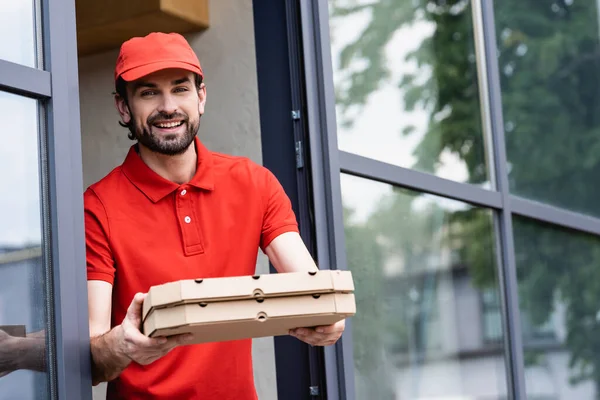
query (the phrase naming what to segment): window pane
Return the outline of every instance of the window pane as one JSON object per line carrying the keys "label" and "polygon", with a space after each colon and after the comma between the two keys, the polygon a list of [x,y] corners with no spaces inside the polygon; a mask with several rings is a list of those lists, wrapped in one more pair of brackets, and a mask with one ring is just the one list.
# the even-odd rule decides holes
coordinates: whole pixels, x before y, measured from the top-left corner
{"label": "window pane", "polygon": [[36,67],[35,27],[34,0],[19,0],[15,1],[3,1],[1,6],[0,19],[0,53],[0,59],[32,67]]}
{"label": "window pane", "polygon": [[594,400],[598,398],[600,379],[600,238],[560,229],[519,217],[513,217],[523,332],[524,351],[526,366],[526,387],[529,398],[539,398],[559,400]]}
{"label": "window pane", "polygon": [[502,334],[495,254],[492,213],[457,201],[396,188],[389,185],[343,174],[341,178],[348,266],[356,283],[357,314],[352,318],[356,391],[356,399],[380,399],[503,398],[507,393],[503,343],[498,339]]}
{"label": "window pane", "polygon": [[45,340],[46,334],[44,270],[42,262],[42,241],[40,215],[38,132],[38,103],[34,100],[0,92],[0,118],[3,122],[3,128],[0,132],[0,205],[0,399],[12,399],[35,400],[49,398],[45,367],[46,363]]}
{"label": "window pane", "polygon": [[535,1],[494,1],[497,32],[504,124],[508,160],[510,165],[510,190],[517,195],[600,217],[599,189],[596,183],[600,164],[600,49],[599,3],[595,0]]}
{"label": "window pane", "polygon": [[470,1],[426,2],[422,1],[350,0],[329,0],[331,44],[336,103],[338,142],[341,150],[400,166],[427,172],[449,179],[489,187],[489,180],[484,139],[480,115],[480,107]]}

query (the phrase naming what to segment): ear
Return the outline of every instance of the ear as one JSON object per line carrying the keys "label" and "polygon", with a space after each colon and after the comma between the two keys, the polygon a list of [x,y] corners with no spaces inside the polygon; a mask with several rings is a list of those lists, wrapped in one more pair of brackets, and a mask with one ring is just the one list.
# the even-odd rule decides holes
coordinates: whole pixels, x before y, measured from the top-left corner
{"label": "ear", "polygon": [[131,115],[128,104],[127,103],[124,98],[117,94],[115,94],[114,98],[116,107],[124,124],[128,124],[131,120]]}
{"label": "ear", "polygon": [[206,86],[203,82],[198,90],[199,104],[199,114],[202,115],[204,114],[204,109],[205,107],[207,94],[206,93]]}

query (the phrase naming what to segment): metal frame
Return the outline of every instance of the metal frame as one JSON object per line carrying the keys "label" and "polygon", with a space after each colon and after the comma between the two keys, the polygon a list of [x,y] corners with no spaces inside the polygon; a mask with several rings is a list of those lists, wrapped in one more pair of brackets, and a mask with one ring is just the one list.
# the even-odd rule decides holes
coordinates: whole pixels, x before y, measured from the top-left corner
{"label": "metal frame", "polygon": [[[305,88],[302,81],[303,70],[302,65],[303,54],[301,49],[302,43],[300,20],[300,6],[296,0],[285,0],[286,7],[287,35],[292,112],[291,117],[293,124],[296,176],[298,192],[298,214],[300,234],[314,258],[318,261],[318,254],[316,250],[315,235],[311,218],[312,203],[310,193],[310,160],[307,156],[310,142],[306,125],[306,119],[302,115],[306,113],[305,106]],[[320,347],[307,346],[310,385],[308,391],[312,398],[323,400],[327,386],[325,368],[325,350]]]}
{"label": "metal frame", "polygon": [[475,29],[483,33],[484,49],[478,60],[478,64],[485,66],[487,74],[484,78],[489,89],[488,98],[490,109],[489,119],[491,123],[494,161],[496,171],[495,182],[503,200],[503,208],[494,215],[495,223],[496,256],[498,260],[498,274],[502,304],[502,317],[504,332],[504,341],[506,358],[507,384],[507,391],[511,399],[526,399],[524,365],[519,303],[512,221],[512,212],[510,206],[510,198],[502,110],[500,80],[499,74],[493,4],[489,1],[476,0],[472,1]]}
{"label": "metal frame", "polygon": [[24,66],[4,60],[0,60],[0,91],[10,92],[15,94],[33,97],[51,97],[51,78],[49,72],[29,67]]}
{"label": "metal frame", "polygon": [[[307,123],[309,131],[312,183],[317,252],[320,269],[347,269],[341,197],[340,176],[340,157],[337,143],[333,76],[329,36],[328,5],[326,1],[300,1],[305,78],[307,98]],[[352,332],[352,320],[347,320],[344,335],[335,346],[325,347],[325,362],[327,393],[327,399],[342,399],[355,400]]]}
{"label": "metal frame", "polygon": [[558,208],[553,206],[530,200],[514,196],[510,196],[510,208],[513,215],[517,215],[540,221],[546,222],[558,226],[596,235],[600,235],[600,218],[597,218],[571,211]]}
{"label": "metal frame", "polygon": [[[304,113],[303,107],[301,73],[299,66],[299,47],[296,8],[293,0],[254,0],[253,7],[255,40],[262,152],[263,165],[275,174],[290,199],[299,223],[300,233],[304,242],[313,251],[313,236],[307,180],[307,167],[298,168],[296,160],[296,147],[299,142],[305,142],[304,136],[305,132],[302,118],[292,118],[292,111],[298,110],[301,117]],[[274,338],[278,398],[282,399],[299,400],[309,398],[317,400],[322,396],[311,396],[311,389],[321,388],[323,369],[319,349],[310,347],[306,344],[290,336],[279,336]],[[283,38],[279,40],[273,40],[274,37]],[[271,265],[271,272],[275,271]]]}
{"label": "metal frame", "polygon": [[83,212],[83,194],[80,124],[75,16],[75,5],[73,0],[41,0],[36,9],[38,69],[0,60],[0,91],[39,99],[41,194],[44,229],[44,245],[41,251],[45,261],[47,294],[47,341],[49,358],[48,371],[50,398],[65,400],[92,399],[90,364]]}
{"label": "metal frame", "polygon": [[[517,215],[577,231],[600,235],[600,219],[516,196],[510,195],[502,112],[500,78],[497,57],[493,2],[482,0],[471,0],[481,103],[482,129],[487,148],[489,174],[493,190],[484,189],[473,185],[451,181],[429,174],[407,169],[339,150],[337,144],[337,131],[329,33],[329,19],[326,0],[315,2],[301,2],[304,54],[305,80],[307,88],[307,105],[313,175],[313,194],[318,254],[323,267],[346,269],[340,181],[340,172],[461,201],[494,210],[498,273],[501,294],[508,391],[510,399],[526,399],[523,356],[513,231],[512,216]],[[351,347],[351,327],[349,326],[340,345],[333,351],[326,352],[328,399],[354,399],[353,366]]]}
{"label": "metal frame", "polygon": [[87,298],[87,283],[85,265],[83,194],[77,53],[76,37],[75,8],[74,0],[42,0],[42,20],[45,69],[51,73],[52,95],[47,104],[48,156],[48,185],[51,231],[52,281],[54,314],[55,330],[55,362],[58,399],[92,399]]}
{"label": "metal frame", "polygon": [[500,193],[480,188],[469,184],[453,182],[433,175],[389,164],[343,151],[339,151],[340,166],[341,172],[369,179],[416,190],[459,200],[481,206],[500,209],[503,203]]}
{"label": "metal frame", "polygon": [[92,399],[89,342],[83,211],[83,194],[78,81],[75,18],[75,5],[73,0],[41,0],[36,9],[38,69],[0,60],[0,90],[39,100],[41,197],[44,244],[41,251],[44,261],[46,274],[47,316],[47,336],[49,394],[52,399],[77,400]]}

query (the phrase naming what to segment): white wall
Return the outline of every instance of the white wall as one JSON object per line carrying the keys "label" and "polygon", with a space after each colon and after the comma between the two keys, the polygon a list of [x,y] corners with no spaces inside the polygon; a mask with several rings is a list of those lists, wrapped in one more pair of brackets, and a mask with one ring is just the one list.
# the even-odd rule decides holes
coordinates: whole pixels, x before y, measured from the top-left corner
{"label": "white wall", "polygon": [[[489,355],[478,358],[465,358],[460,360],[456,358],[443,359],[399,368],[390,365],[387,370],[389,380],[395,384],[396,395],[398,399],[428,400],[433,399],[503,399],[507,396],[505,361],[503,355]],[[572,372],[569,368],[569,353],[564,351],[549,351],[542,356],[536,366],[525,367],[525,384],[528,398],[534,399],[579,400],[589,400],[597,398],[593,382],[589,380],[577,385],[570,384],[569,379]]]}
{"label": "white wall", "polygon": [[[262,163],[259,119],[252,0],[210,0],[209,7],[211,28],[200,34],[185,35],[198,55],[204,71],[207,90],[207,102],[206,111],[201,121],[199,137],[209,149],[230,154],[246,156],[257,162]],[[114,89],[113,72],[118,50],[80,59],[80,86],[84,188],[100,179],[121,162],[132,143],[127,137],[127,131],[118,125],[118,115],[114,108],[111,93]],[[260,400],[277,399],[273,340],[269,338],[255,339],[253,346],[256,384]],[[268,265],[265,257],[261,255],[257,272],[268,273]],[[104,388],[95,388],[95,400],[103,398]]]}

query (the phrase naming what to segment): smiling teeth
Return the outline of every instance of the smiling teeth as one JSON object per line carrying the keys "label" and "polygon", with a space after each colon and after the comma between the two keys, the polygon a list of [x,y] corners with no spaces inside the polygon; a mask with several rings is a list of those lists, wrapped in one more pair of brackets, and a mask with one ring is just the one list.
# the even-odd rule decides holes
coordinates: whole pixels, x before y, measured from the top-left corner
{"label": "smiling teeth", "polygon": [[182,124],[182,121],[178,122],[166,123],[160,123],[155,125],[161,128],[171,128],[176,127]]}

